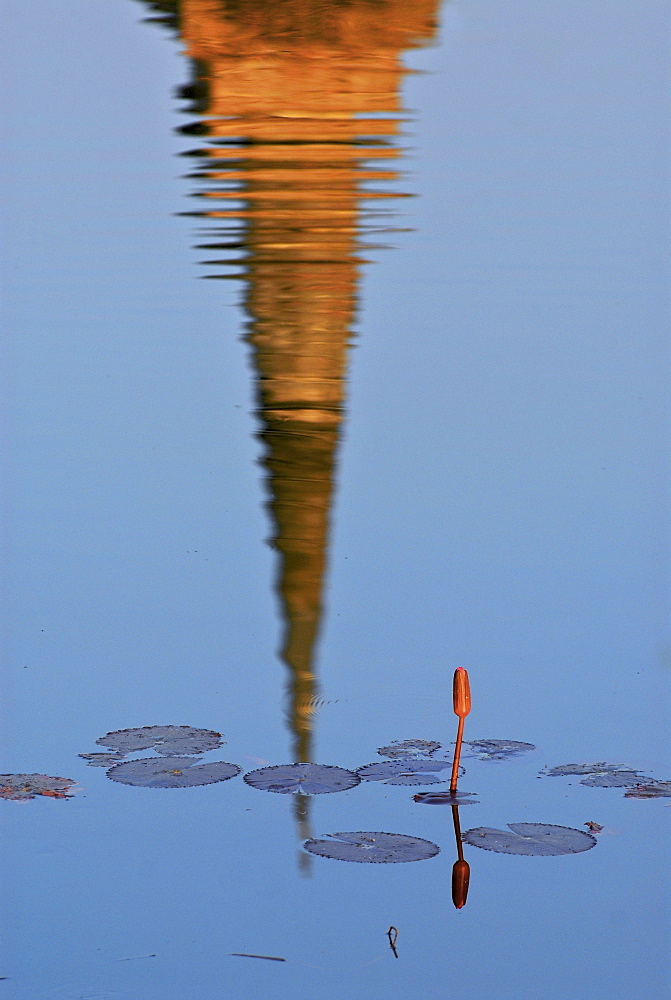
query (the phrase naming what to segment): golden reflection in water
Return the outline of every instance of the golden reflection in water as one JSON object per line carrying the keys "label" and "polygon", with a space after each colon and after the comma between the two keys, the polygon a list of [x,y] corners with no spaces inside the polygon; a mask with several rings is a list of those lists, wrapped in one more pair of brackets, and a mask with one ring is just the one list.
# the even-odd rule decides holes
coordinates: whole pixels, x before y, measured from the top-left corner
{"label": "golden reflection in water", "polygon": [[[207,137],[207,145],[193,152],[199,209],[192,214],[203,220],[206,242],[199,247],[220,252],[209,264],[209,277],[230,277],[237,267],[244,282],[243,304],[248,317],[247,332],[257,384],[258,414],[274,532],[272,542],[281,557],[276,582],[284,624],[281,656],[289,671],[288,717],[293,735],[293,761],[312,760],[312,718],[317,702],[315,650],[320,628],[336,455],[344,410],[347,355],[356,309],[362,236],[382,227],[379,212],[363,215],[393,192],[373,187],[398,177],[388,162],[399,154],[392,142],[399,132],[403,50],[426,43],[435,34],[436,0],[178,0],[148,4],[178,33],[193,67],[192,82],[181,91],[199,120],[182,131]],[[301,835],[309,836],[307,802],[296,801]]]}

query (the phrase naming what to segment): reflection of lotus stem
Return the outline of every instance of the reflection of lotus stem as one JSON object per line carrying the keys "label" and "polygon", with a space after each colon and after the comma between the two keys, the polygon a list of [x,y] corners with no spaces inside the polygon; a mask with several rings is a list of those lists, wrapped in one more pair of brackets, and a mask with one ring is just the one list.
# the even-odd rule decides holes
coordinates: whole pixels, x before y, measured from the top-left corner
{"label": "reflection of lotus stem", "polygon": [[456,845],[458,854],[458,861],[463,862],[464,860],[463,851],[463,847],[458,808],[460,808],[456,804],[451,807],[452,811]]}
{"label": "reflection of lotus stem", "polygon": [[455,908],[461,909],[466,903],[470,877],[470,868],[463,855],[463,845],[457,804],[453,805],[452,809],[454,829],[458,855],[458,860],[454,863],[452,871],[452,897]]}
{"label": "reflection of lotus stem", "polygon": [[459,717],[457,736],[455,747],[450,786],[450,792],[454,793],[457,789],[459,765],[463,738],[464,720],[471,710],[471,700],[469,680],[467,671],[459,666],[455,671],[453,681],[453,706],[455,714]]}

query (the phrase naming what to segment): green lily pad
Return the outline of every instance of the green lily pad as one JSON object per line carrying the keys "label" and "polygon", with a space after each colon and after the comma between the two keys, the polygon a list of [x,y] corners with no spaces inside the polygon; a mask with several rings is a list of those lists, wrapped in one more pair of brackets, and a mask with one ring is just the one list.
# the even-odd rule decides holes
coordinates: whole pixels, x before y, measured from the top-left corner
{"label": "green lily pad", "polygon": [[310,853],[343,861],[362,863],[401,863],[428,859],[438,854],[441,850],[437,845],[424,839],[405,835],[366,831],[338,833],[325,835],[330,839],[311,839],[306,841],[303,846]]}
{"label": "green lily pad", "polygon": [[78,756],[86,760],[88,766],[109,767],[122,761],[125,757],[125,753],[119,752],[110,752],[108,753],[99,753],[79,754]]}
{"label": "green lily pad", "polygon": [[541,776],[561,776],[586,775],[611,771],[617,771],[623,769],[624,765],[607,764],[606,762],[595,762],[597,763],[568,764],[546,769],[540,772]]}
{"label": "green lily pad", "polygon": [[[452,761],[425,760],[414,758],[405,758],[376,762],[358,768],[356,773],[362,778],[368,781],[380,781],[393,785],[422,785],[438,783],[449,780],[452,766]],[[459,773],[464,773],[462,768]]]}
{"label": "green lily pad", "polygon": [[308,795],[322,794],[343,791],[356,786],[361,780],[355,772],[341,767],[304,762],[287,765],[268,766],[248,773],[243,777],[246,783],[260,790],[286,794],[298,793]]}
{"label": "green lily pad", "polygon": [[414,740],[393,741],[390,745],[378,749],[378,753],[383,756],[393,759],[404,759],[418,757],[432,757],[442,746],[439,742],[418,739]]}
{"label": "green lily pad", "polygon": [[491,851],[510,854],[534,856],[552,856],[581,853],[590,849],[596,845],[597,841],[591,834],[572,828],[551,824],[525,823],[510,823],[508,831],[484,827],[475,828],[464,833],[462,838],[465,843]]}
{"label": "green lily pad", "polygon": [[654,779],[645,776],[633,769],[621,764],[616,765],[603,762],[596,762],[592,764],[569,764],[547,769],[541,772],[541,776],[585,776],[580,783],[587,786],[596,787],[627,787],[645,783],[654,782]]}
{"label": "green lily pad", "polygon": [[453,793],[449,791],[417,793],[412,797],[415,802],[432,805],[446,805],[457,806],[473,804],[480,804],[473,796],[477,793],[463,792],[458,790]]}
{"label": "green lily pad", "polygon": [[464,740],[464,743],[474,750],[480,760],[492,760],[505,759],[522,753],[531,751],[536,749],[535,745],[529,743],[511,740],[489,739],[481,740]]}
{"label": "green lily pad", "polygon": [[584,785],[595,787],[629,787],[641,783],[652,781],[653,779],[642,776],[639,772],[628,770],[613,770],[600,773],[593,774],[583,779],[580,783]]}
{"label": "green lily pad", "polygon": [[107,771],[107,776],[115,781],[140,787],[165,788],[193,787],[228,780],[241,772],[241,768],[236,764],[220,761],[197,764],[193,757],[159,757],[128,761],[118,764]]}
{"label": "green lily pad", "polygon": [[110,732],[96,741],[98,745],[127,753],[153,748],[157,753],[167,756],[177,756],[202,753],[220,747],[222,743],[221,734],[214,731],[186,726],[176,726],[171,725],[140,727]]}

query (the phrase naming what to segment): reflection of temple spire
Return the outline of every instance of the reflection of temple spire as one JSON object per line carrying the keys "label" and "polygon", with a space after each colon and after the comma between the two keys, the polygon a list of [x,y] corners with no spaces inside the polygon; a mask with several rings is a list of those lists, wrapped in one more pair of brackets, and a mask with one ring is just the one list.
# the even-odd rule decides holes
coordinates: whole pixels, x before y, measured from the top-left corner
{"label": "reflection of temple spire", "polygon": [[249,318],[247,336],[258,381],[258,409],[274,530],[273,543],[281,556],[277,585],[285,625],[281,655],[289,670],[289,715],[294,738],[294,761],[311,760],[311,719],[316,693],[314,654],[320,625],[335,461],[345,396],[346,357],[356,305],[362,202],[390,196],[363,186],[395,178],[382,162],[398,155],[389,140],[398,133],[401,51],[432,37],[436,0],[258,0],[153,0],[149,6],[178,30],[194,68],[194,80],[184,90],[200,120],[183,131],[207,135],[208,145],[198,151],[195,172],[202,209],[192,213],[207,222],[205,249],[221,251],[211,264],[211,277],[226,277],[238,266],[246,283],[244,303]]}

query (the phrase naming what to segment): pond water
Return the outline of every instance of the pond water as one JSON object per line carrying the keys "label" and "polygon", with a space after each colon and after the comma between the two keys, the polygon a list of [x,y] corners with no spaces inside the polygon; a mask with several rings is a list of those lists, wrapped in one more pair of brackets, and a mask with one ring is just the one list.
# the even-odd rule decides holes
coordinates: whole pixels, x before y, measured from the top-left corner
{"label": "pond water", "polygon": [[[335,2],[4,0],[3,9],[4,450],[8,456],[3,505],[5,630],[0,771],[72,779],[75,795],[13,801],[10,778],[3,779],[3,946],[0,993],[15,1000],[107,1000],[411,998],[658,1000],[669,995],[671,923],[668,890],[670,800],[582,782],[619,764],[646,781],[669,781],[668,513],[669,491],[669,6],[660,0]],[[458,665],[468,670],[473,698],[464,739],[527,742],[536,749],[465,745],[459,791],[477,793],[458,810],[413,799],[448,787],[449,769],[424,771],[412,786],[344,776],[337,792],[309,795],[336,773],[308,769],[310,762],[351,770],[386,759],[377,750],[408,739],[432,763],[449,758],[456,731],[451,678]],[[118,751],[105,733],[154,726],[192,726],[223,737],[156,734],[122,760],[160,756],[164,764],[126,766],[114,779],[79,755]],[[539,857],[500,853],[520,822],[597,832],[574,853]],[[455,908],[450,886],[458,857],[471,868],[466,904]],[[339,859],[303,849],[305,841],[338,842]],[[593,764],[589,774],[538,775],[565,764]],[[345,832],[365,856],[384,863],[349,863]],[[296,763],[296,769],[244,780],[252,770]],[[391,847],[417,861],[384,864]],[[508,831],[502,835],[458,835],[482,827]]]}

